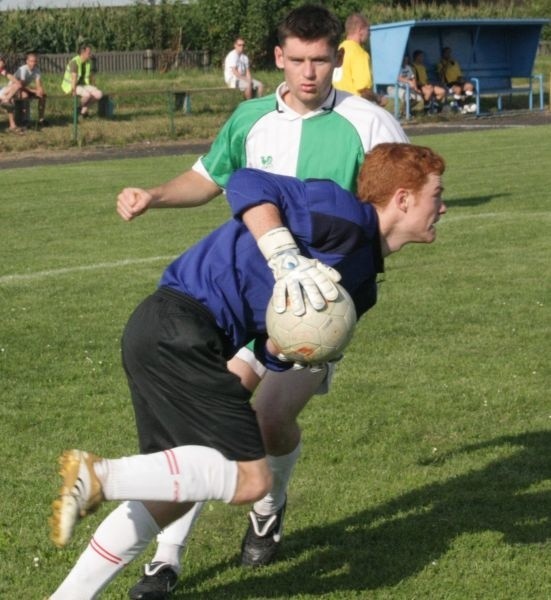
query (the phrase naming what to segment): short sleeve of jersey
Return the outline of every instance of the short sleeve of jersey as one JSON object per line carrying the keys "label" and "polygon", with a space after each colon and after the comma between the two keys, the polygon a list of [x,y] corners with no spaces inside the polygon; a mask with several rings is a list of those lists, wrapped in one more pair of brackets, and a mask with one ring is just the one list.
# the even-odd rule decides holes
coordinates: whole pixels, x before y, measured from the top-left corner
{"label": "short sleeve of jersey", "polygon": [[245,145],[243,135],[239,133],[239,128],[235,122],[235,118],[231,117],[222,128],[213,143],[208,153],[199,159],[195,169],[200,171],[202,167],[213,181],[222,188],[225,188],[228,180],[231,174],[240,167],[245,166]]}
{"label": "short sleeve of jersey", "polygon": [[201,157],[194,166],[194,170],[211,179],[221,188],[225,188],[228,180],[232,173],[240,168],[247,167],[246,143],[247,137],[253,125],[267,113],[275,108],[275,100],[273,96],[266,97],[240,104],[219,132],[207,154]]}

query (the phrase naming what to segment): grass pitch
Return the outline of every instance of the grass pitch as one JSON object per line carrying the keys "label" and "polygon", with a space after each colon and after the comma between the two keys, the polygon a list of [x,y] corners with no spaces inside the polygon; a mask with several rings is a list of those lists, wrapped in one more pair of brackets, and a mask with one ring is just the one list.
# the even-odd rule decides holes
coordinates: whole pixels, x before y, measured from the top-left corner
{"label": "grass pitch", "polygon": [[[206,600],[299,599],[546,599],[551,597],[550,562],[551,438],[549,396],[550,283],[550,126],[413,138],[443,153],[449,166],[444,178],[448,213],[438,226],[438,238],[433,246],[411,246],[388,259],[378,305],[362,319],[329,395],[313,399],[302,415],[304,452],[291,485],[283,548],[278,563],[258,571],[243,570],[236,564],[247,510],[209,503],[195,531],[186,555],[183,582],[173,598]],[[0,294],[3,316],[0,331],[0,447],[3,467],[0,479],[0,598],[45,598],[57,587],[112,504],[81,523],[69,548],[57,551],[48,540],[48,508],[57,490],[56,458],[63,449],[76,446],[109,456],[135,453],[137,445],[132,412],[120,361],[119,336],[132,309],[153,288],[168,261],[228,216],[223,198],[195,210],[155,210],[131,223],[121,222],[114,210],[116,193],[126,185],[151,185],[170,178],[192,164],[194,156],[104,162],[4,171],[0,221],[3,255],[0,267]],[[104,599],[123,599],[142,570],[138,559],[107,589]]]}

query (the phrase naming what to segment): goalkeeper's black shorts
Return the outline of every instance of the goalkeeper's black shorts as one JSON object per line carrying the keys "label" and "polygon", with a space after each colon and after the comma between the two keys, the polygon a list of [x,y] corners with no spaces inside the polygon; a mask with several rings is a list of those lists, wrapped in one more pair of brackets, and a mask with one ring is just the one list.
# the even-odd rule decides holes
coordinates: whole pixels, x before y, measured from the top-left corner
{"label": "goalkeeper's black shorts", "polygon": [[230,460],[244,461],[262,458],[265,453],[255,413],[250,404],[251,393],[241,385],[239,378],[227,370],[226,361],[233,352],[224,333],[216,324],[210,312],[194,299],[168,288],[160,288],[140,304],[129,319],[122,338],[122,356],[133,402],[141,453],[150,453],[184,445],[200,445],[216,449]]}

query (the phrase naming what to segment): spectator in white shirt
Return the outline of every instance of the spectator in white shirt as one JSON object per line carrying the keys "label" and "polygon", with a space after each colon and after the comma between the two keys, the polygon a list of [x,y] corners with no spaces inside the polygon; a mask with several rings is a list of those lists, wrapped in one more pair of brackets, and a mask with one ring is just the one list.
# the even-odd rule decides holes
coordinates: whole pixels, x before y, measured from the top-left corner
{"label": "spectator in white shirt", "polygon": [[[46,101],[47,96],[42,84],[41,73],[37,65],[38,61],[37,55],[33,52],[29,52],[26,56],[25,64],[19,67],[15,73],[15,78],[21,82],[21,88],[18,93],[19,97],[24,100],[37,98],[38,103],[38,124],[42,126],[46,125],[44,117]],[[25,114],[23,119],[28,120],[28,114]]]}
{"label": "spectator in white shirt", "polygon": [[243,92],[245,99],[249,99],[256,95],[258,97],[263,96],[264,86],[260,81],[253,79],[250,70],[249,61],[248,57],[244,54],[245,41],[239,36],[234,42],[234,49],[227,54],[224,65],[224,78],[228,87],[238,89]]}

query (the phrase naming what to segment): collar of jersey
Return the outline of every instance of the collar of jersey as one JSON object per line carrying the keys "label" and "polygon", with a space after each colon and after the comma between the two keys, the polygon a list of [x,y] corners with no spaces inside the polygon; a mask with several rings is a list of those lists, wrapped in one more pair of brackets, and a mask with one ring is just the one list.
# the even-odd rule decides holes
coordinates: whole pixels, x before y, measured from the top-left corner
{"label": "collar of jersey", "polygon": [[336,91],[333,87],[325,101],[316,109],[304,114],[300,114],[295,111],[282,100],[283,96],[289,90],[285,82],[282,82],[276,90],[276,95],[277,111],[286,116],[289,120],[300,119],[308,119],[323,113],[332,111],[336,102]]}

